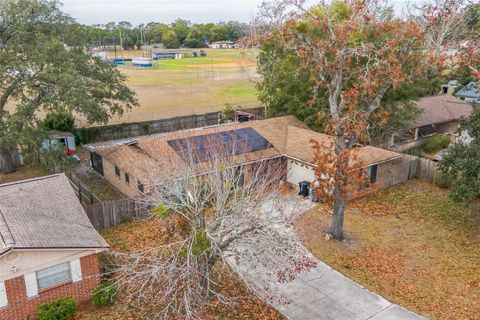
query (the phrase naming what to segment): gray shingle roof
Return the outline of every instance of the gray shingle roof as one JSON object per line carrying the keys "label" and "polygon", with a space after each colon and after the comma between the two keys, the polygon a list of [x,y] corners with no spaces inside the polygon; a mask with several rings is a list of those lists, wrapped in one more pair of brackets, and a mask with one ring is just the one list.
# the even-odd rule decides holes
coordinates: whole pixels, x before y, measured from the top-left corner
{"label": "gray shingle roof", "polygon": [[93,227],[76,196],[65,174],[61,174],[0,185],[0,233],[2,240],[0,252],[4,251],[6,247],[21,248],[105,248],[109,246]]}
{"label": "gray shingle roof", "polygon": [[455,94],[455,96],[459,97],[470,98],[474,98],[479,99],[480,97],[480,85],[474,82],[470,82]]}
{"label": "gray shingle roof", "polygon": [[419,118],[411,127],[414,128],[435,124],[439,124],[456,120],[460,120],[469,116],[473,109],[472,105],[460,99],[450,95],[442,95],[438,96],[422,97],[417,103],[418,108],[421,110],[421,114]]}

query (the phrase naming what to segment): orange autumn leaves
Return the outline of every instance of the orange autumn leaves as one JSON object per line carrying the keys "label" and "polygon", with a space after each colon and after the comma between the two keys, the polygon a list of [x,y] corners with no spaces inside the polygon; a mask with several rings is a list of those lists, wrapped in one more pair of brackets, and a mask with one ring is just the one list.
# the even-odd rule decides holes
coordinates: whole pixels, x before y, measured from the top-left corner
{"label": "orange autumn leaves", "polygon": [[316,164],[315,173],[316,181],[312,185],[319,198],[323,200],[327,205],[332,205],[334,201],[334,191],[336,187],[340,188],[339,196],[346,198],[343,200],[353,199],[368,194],[377,188],[376,184],[370,182],[370,175],[366,168],[364,163],[360,158],[358,146],[351,149],[338,149],[332,140],[320,144],[317,140],[311,140],[311,144],[314,151],[314,163]]}

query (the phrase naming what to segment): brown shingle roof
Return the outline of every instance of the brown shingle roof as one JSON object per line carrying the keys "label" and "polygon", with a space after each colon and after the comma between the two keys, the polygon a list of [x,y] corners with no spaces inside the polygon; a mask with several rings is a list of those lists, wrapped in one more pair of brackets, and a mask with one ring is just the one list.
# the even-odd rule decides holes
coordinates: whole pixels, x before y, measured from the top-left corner
{"label": "brown shingle roof", "polygon": [[[311,130],[294,127],[288,127],[287,144],[285,154],[291,157],[310,163],[314,160],[314,152],[309,141],[314,140],[322,144],[326,144],[327,145],[334,142],[334,138],[328,135],[316,132]],[[367,145],[360,147],[360,153],[359,154],[360,158],[366,166],[386,161],[400,157],[401,155],[395,152]],[[329,152],[334,152],[333,147]]]}
{"label": "brown shingle roof", "polygon": [[[201,130],[192,130],[176,132],[161,136],[143,137],[132,144],[120,146],[97,148],[96,152],[107,160],[124,170],[135,175],[139,179],[145,181],[152,181],[155,171],[168,166],[168,162],[178,163],[184,160],[166,143],[171,140],[248,127],[254,129],[274,146],[273,147],[232,157],[233,162],[238,163],[251,162],[283,155],[289,156],[309,163],[313,162],[313,151],[310,144],[310,139],[321,140],[332,140],[331,136],[312,131],[302,122],[293,116],[286,116],[270,119],[214,127]],[[361,150],[361,158],[366,165],[387,161],[400,156],[400,154],[371,146],[363,146]]]}
{"label": "brown shingle roof", "polygon": [[433,124],[438,124],[461,119],[469,116],[472,111],[472,105],[462,100],[451,95],[442,95],[438,96],[434,96],[421,98],[417,103],[417,105],[422,112],[419,119],[414,124],[411,128],[416,128]]}
{"label": "brown shingle roof", "polygon": [[76,196],[65,174],[61,174],[0,185],[0,231],[3,241],[3,247],[0,253],[9,247],[18,248],[107,248],[108,245],[93,227]]}

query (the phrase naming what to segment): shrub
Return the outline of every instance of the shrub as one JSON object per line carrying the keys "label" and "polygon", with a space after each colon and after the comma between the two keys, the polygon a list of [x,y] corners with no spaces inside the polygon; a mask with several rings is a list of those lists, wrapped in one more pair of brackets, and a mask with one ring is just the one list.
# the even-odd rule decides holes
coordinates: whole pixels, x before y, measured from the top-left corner
{"label": "shrub", "polygon": [[96,287],[92,290],[93,302],[94,305],[99,306],[103,306],[108,305],[114,302],[116,298],[117,294],[117,288],[113,281],[105,281]]}
{"label": "shrub", "polygon": [[424,147],[423,145],[423,150],[428,153],[434,153],[442,149],[444,149],[448,147],[451,141],[449,136],[441,134],[436,134],[427,138]]}
{"label": "shrub", "polygon": [[106,280],[110,278],[112,274],[118,267],[118,266],[113,255],[114,254],[112,254],[108,252],[103,252],[98,255],[99,257],[100,264],[101,268],[102,279]]}
{"label": "shrub", "polygon": [[47,304],[43,304],[37,307],[36,312],[36,320],[64,320],[73,319],[76,311],[76,304],[75,300],[71,297],[66,298],[57,300]]}
{"label": "shrub", "polygon": [[73,132],[75,128],[75,119],[72,114],[65,112],[58,112],[56,113],[48,113],[44,120],[44,124],[47,129],[53,130]]}
{"label": "shrub", "polygon": [[225,122],[234,121],[235,119],[235,111],[234,106],[228,103],[225,103],[222,112],[222,121]]}
{"label": "shrub", "polygon": [[157,205],[159,206],[154,207],[151,211],[154,216],[161,218],[166,218],[168,217],[173,213],[162,204]]}
{"label": "shrub", "polygon": [[451,186],[451,182],[449,177],[448,174],[441,171],[437,171],[437,172],[434,179],[435,184],[441,188],[448,188]]}

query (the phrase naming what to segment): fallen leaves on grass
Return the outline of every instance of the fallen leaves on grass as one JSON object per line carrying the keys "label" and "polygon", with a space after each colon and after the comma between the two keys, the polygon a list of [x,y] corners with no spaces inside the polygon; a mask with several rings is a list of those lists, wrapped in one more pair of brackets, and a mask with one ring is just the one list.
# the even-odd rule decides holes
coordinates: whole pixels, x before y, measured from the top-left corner
{"label": "fallen leaves on grass", "polygon": [[449,199],[447,192],[431,184],[417,181],[397,186],[352,203],[345,217],[346,242],[324,241],[322,234],[329,226],[331,217],[317,208],[312,209],[299,218],[296,223],[296,230],[307,248],[316,256],[349,277],[371,290],[378,293],[392,301],[432,319],[459,319],[480,320],[480,215],[469,208],[458,206]]}
{"label": "fallen leaves on grass", "polygon": [[251,294],[245,286],[229,268],[214,274],[214,277],[218,285],[219,292],[230,299],[230,305],[225,305],[217,300],[213,301],[212,307],[206,309],[204,313],[204,319],[240,319],[249,319],[268,320],[283,319],[285,318],[274,309],[265,305],[262,301],[255,296]]}

